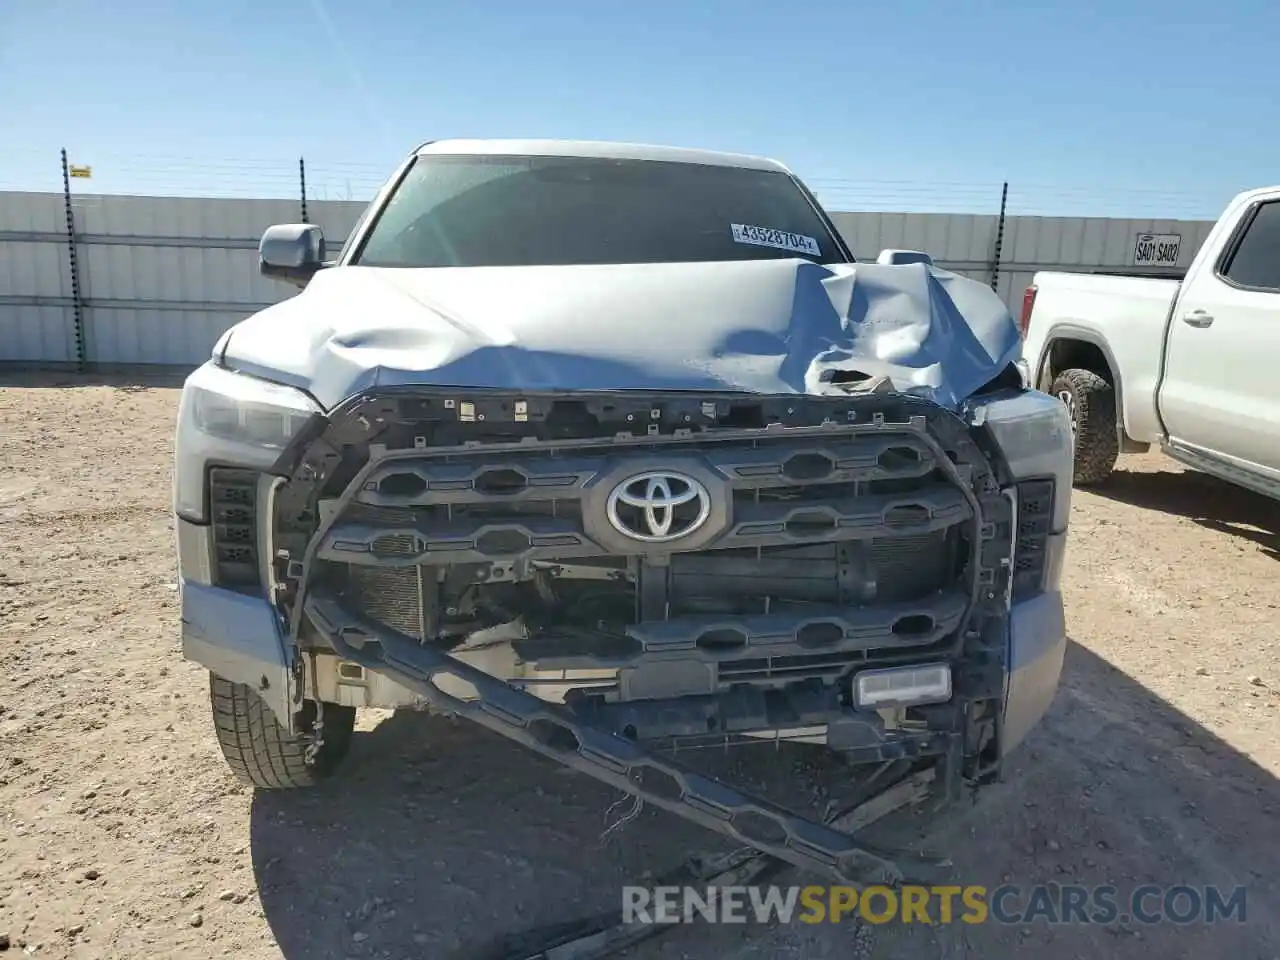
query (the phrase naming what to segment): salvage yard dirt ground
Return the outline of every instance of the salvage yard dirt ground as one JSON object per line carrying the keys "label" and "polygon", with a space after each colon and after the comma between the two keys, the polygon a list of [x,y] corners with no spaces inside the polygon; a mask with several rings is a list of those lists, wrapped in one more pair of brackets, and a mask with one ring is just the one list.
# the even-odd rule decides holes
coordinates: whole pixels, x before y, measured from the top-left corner
{"label": "salvage yard dirt ground", "polygon": [[[169,496],[171,437],[178,393],[172,386],[9,375],[0,389],[0,947],[38,957],[325,958],[483,957],[498,936],[620,906],[620,887],[672,869],[690,850],[718,848],[714,837],[650,810],[602,843],[613,793],[464,724],[424,716],[366,717],[343,777],[314,793],[255,793],[233,781],[218,752],[209,720],[206,673],[181,659]],[[1049,718],[1018,753],[1005,778],[931,841],[954,859],[957,883],[1104,883],[1247,887],[1247,922],[1204,925],[984,926],[687,926],[631,951],[630,958],[976,958],[1001,960],[1028,953],[1041,960],[1116,957],[1270,960],[1280,956],[1280,829],[1280,575],[1280,508],[1247,493],[1190,473],[1155,454],[1127,459],[1106,491],[1076,494],[1065,581],[1071,642],[1063,686]],[[819,808],[833,767],[802,748],[762,748],[733,762],[738,775],[760,784],[799,783]]]}

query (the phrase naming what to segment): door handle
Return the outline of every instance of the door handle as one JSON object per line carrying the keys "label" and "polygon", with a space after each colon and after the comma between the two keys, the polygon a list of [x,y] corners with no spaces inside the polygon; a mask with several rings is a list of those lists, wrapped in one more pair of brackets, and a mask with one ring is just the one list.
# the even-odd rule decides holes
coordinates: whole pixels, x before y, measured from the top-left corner
{"label": "door handle", "polygon": [[1205,328],[1211,325],[1215,318],[1205,310],[1197,309],[1184,314],[1182,318],[1184,322],[1190,326],[1198,328]]}

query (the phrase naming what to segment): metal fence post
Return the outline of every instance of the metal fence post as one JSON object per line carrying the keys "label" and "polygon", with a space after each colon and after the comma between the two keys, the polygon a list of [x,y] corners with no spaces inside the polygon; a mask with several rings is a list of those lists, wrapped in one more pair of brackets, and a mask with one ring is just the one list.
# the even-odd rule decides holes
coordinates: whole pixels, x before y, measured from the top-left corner
{"label": "metal fence post", "polygon": [[1005,181],[1002,187],[1001,202],[993,253],[990,288],[997,293],[1004,230],[1005,228],[1008,190],[1009,183]]}
{"label": "metal fence post", "polygon": [[87,360],[84,315],[84,305],[82,300],[70,180],[68,157],[66,149],[61,148],[61,163],[64,193],[64,204],[66,220],[70,276],[72,292],[76,362],[78,371],[84,372]]}
{"label": "metal fence post", "polygon": [[307,193],[306,182],[305,161],[304,157],[299,156],[299,163],[300,190],[301,210],[301,223],[308,223]]}

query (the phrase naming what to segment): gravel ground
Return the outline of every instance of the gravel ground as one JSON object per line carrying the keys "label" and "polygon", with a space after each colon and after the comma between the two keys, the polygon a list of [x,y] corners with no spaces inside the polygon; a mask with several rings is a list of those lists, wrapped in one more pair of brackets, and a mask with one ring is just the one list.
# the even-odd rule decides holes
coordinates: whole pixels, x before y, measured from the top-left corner
{"label": "gravel ground", "polygon": [[[209,723],[206,674],[180,658],[168,494],[174,388],[11,377],[0,388],[0,922],[0,948],[47,957],[332,958],[479,957],[501,935],[617,906],[619,886],[669,869],[691,850],[716,847],[714,839],[664,814],[648,812],[602,843],[612,793],[463,725],[421,716],[366,716],[342,781],[311,793],[258,794],[235,783],[221,760]],[[632,960],[691,958],[1002,958],[1033,949],[1042,960],[1108,957],[1274,958],[1280,956],[1276,863],[1280,861],[1277,720],[1280,716],[1280,508],[1152,456],[1128,458],[1104,493],[1076,493],[1066,582],[1071,647],[1063,686],[1049,718],[1018,753],[1004,780],[930,842],[956,862],[957,883],[1204,884],[1247,887],[1247,922],[1206,925],[1008,926],[686,926],[631,952]],[[739,776],[820,796],[831,787],[832,765],[799,747],[750,754],[733,763]]]}

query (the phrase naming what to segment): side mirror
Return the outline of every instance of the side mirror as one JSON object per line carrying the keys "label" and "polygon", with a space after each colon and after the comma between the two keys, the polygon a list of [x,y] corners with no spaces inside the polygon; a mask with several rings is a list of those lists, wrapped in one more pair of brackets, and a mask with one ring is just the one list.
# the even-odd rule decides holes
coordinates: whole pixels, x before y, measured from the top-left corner
{"label": "side mirror", "polygon": [[876,262],[882,265],[901,265],[915,263],[923,263],[929,265],[934,265],[931,256],[924,252],[900,249],[886,249],[881,251]]}
{"label": "side mirror", "polygon": [[268,227],[261,238],[259,246],[259,271],[264,276],[287,281],[303,288],[319,269],[325,266],[325,242],[322,231],[318,226],[307,224],[282,224]]}

